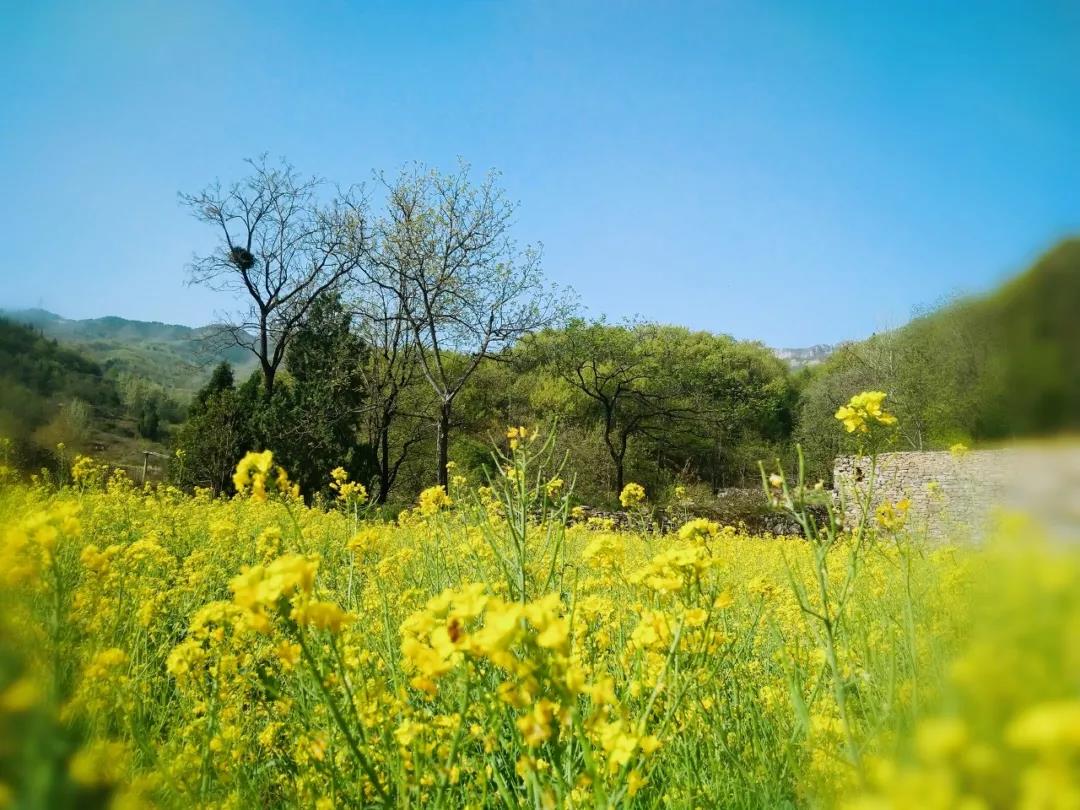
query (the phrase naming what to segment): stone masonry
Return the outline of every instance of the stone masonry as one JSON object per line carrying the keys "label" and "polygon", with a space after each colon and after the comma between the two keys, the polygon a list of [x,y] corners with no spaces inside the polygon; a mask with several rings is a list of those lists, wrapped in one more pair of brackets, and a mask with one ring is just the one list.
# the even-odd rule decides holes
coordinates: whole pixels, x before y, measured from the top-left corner
{"label": "stone masonry", "polygon": [[909,526],[923,528],[933,537],[982,536],[996,516],[1003,512],[1022,512],[1035,516],[1054,535],[1080,539],[1080,443],[1065,442],[1037,443],[954,454],[946,451],[885,453],[878,456],[875,471],[868,457],[838,456],[834,466],[834,490],[844,503],[846,520],[850,525],[859,518],[858,493],[865,493],[873,472],[875,480],[872,509],[887,501],[910,499]]}

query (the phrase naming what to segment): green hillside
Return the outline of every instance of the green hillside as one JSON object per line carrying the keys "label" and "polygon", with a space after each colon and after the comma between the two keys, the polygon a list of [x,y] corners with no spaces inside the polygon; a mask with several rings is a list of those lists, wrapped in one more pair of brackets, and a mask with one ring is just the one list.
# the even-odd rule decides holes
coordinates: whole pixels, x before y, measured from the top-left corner
{"label": "green hillside", "polygon": [[969,444],[1080,431],[1080,292],[1080,240],[1072,239],[1055,246],[1026,271],[988,295],[964,299],[916,319],[900,329],[841,347],[820,367],[804,374],[797,436],[820,474],[827,474],[833,456],[844,447],[827,428],[837,407],[858,390],[877,389],[888,392],[891,404],[904,426],[897,449],[929,449],[947,447],[956,441]]}
{"label": "green hillside", "polygon": [[6,460],[29,472],[44,467],[56,471],[76,453],[87,452],[115,465],[141,472],[144,451],[165,454],[174,427],[185,418],[190,386],[198,386],[207,374],[200,365],[204,330],[111,318],[72,322],[39,310],[12,314],[12,318],[0,317],[0,437],[10,440],[14,458]]}
{"label": "green hillside", "polygon": [[47,464],[58,444],[63,443],[74,451],[95,443],[95,435],[107,426],[114,426],[123,413],[122,399],[115,381],[104,374],[99,364],[28,327],[0,319],[0,435],[13,441],[16,463],[25,468]]}
{"label": "green hillside", "polygon": [[1063,243],[1043,257],[1035,266],[983,302],[974,302],[966,316],[984,324],[990,347],[987,386],[980,421],[975,430],[976,439],[1080,430],[1080,319],[1080,240],[1071,240]]}
{"label": "green hillside", "polygon": [[224,341],[213,326],[194,328],[188,326],[131,320],[113,316],[93,319],[70,320],[41,309],[2,312],[7,319],[34,327],[46,336],[78,347],[84,354],[100,363],[105,373],[119,379],[129,375],[160,385],[169,396],[183,403],[205,382],[214,366],[225,359],[243,372],[255,367],[251,355],[247,350]]}

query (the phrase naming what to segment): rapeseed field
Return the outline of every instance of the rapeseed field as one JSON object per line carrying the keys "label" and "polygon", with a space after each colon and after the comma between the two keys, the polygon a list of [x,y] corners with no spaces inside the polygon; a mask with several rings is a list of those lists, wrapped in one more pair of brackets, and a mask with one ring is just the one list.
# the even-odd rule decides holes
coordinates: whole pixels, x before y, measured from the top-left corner
{"label": "rapeseed field", "polygon": [[[581,519],[572,507],[572,487],[545,437],[515,426],[497,455],[498,473],[480,486],[455,476],[448,491],[431,488],[393,524],[369,518],[364,488],[335,470],[332,502],[308,505],[269,453],[250,453],[238,466],[232,499],[133,483],[82,457],[62,482],[6,483],[0,492],[0,807],[385,807],[1080,808],[1080,554],[1044,541],[1034,521],[1006,515],[995,535],[975,544],[924,538],[902,503],[863,508],[863,520],[845,527],[825,490],[765,469],[762,486],[804,527],[802,537],[757,536],[685,515],[673,533],[655,531],[645,490],[633,483],[622,495],[628,523]],[[868,391],[840,410],[838,427],[860,439],[872,464],[876,435],[895,428],[880,396]]]}

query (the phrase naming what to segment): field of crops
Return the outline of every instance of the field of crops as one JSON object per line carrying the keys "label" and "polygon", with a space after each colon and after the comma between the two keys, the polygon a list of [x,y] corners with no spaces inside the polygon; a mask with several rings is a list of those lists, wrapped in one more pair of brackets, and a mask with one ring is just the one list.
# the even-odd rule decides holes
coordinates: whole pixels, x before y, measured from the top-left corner
{"label": "field of crops", "polygon": [[[0,806],[231,807],[644,807],[1061,808],[1080,807],[1080,556],[1044,543],[1031,523],[1012,518],[981,547],[930,544],[905,525],[902,505],[869,514],[861,527],[810,526],[810,539],[750,536],[697,519],[664,536],[647,529],[645,493],[629,488],[623,499],[639,531],[573,520],[567,489],[542,437],[512,429],[501,473],[490,485],[428,490],[394,525],[365,520],[362,490],[338,476],[336,503],[307,508],[267,454],[249,455],[236,474],[241,494],[229,500],[134,485],[82,460],[64,486],[8,484],[0,499]],[[769,485],[779,505],[808,520],[805,503],[820,494],[774,477]]]}

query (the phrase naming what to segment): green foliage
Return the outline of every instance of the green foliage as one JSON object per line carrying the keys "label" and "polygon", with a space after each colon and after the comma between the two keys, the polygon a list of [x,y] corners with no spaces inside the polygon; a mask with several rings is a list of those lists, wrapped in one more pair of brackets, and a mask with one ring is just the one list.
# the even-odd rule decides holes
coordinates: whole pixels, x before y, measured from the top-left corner
{"label": "green foliage", "polygon": [[73,397],[115,406],[119,404],[119,397],[113,386],[105,380],[101,367],[81,354],[57,343],[31,328],[0,318],[0,374],[43,397]]}
{"label": "green foliage", "polygon": [[153,440],[160,438],[160,419],[157,406],[155,400],[148,400],[143,403],[138,422],[138,431],[140,436]]}
{"label": "green foliage", "polygon": [[264,417],[256,432],[262,440],[261,445],[274,451],[306,494],[314,494],[328,486],[330,469],[340,466],[347,471],[351,480],[369,481],[373,471],[372,453],[360,432],[365,400],[361,371],[367,350],[350,328],[350,316],[335,295],[316,302],[292,340],[286,360],[288,376],[262,413]]}
{"label": "green foliage", "polygon": [[[474,483],[494,472],[488,442],[502,439],[507,425],[560,425],[554,451],[577,476],[575,497],[586,504],[612,506],[625,481],[641,482],[655,503],[677,484],[699,484],[711,491],[755,485],[758,461],[779,459],[790,467],[795,442],[803,445],[809,480],[828,479],[835,454],[851,450],[832,419],[837,407],[861,390],[885,390],[901,425],[892,449],[923,449],[1080,429],[1080,329],[1072,313],[1080,299],[1080,241],[1059,245],[1023,275],[989,296],[955,302],[893,331],[841,347],[822,365],[793,373],[763,345],[668,325],[575,320],[478,355],[452,343],[439,351],[442,370],[455,381],[452,413],[427,376],[434,356],[419,349],[403,309],[412,304],[385,285],[369,300],[320,296],[292,336],[273,395],[268,398],[258,374],[247,380],[250,361],[239,376],[223,361],[191,399],[188,422],[174,439],[186,457],[174,469],[179,482],[228,492],[230,472],[245,450],[268,447],[283,461],[308,498],[325,489],[330,469],[340,465],[381,504],[391,495],[402,503],[435,481],[440,455],[436,436],[454,430],[447,457]],[[15,450],[23,466],[43,463],[43,451],[62,441],[75,448],[98,436],[104,420],[125,416],[131,438],[165,439],[184,414],[164,376],[148,379],[109,360],[101,365],[29,329],[0,321],[0,433],[18,439]],[[148,353],[158,344],[193,349],[202,332],[110,318],[76,323],[38,313],[54,332],[65,331],[87,351],[100,351],[100,341],[142,341]]]}
{"label": "green foliage", "polygon": [[373,473],[372,452],[359,433],[364,400],[360,370],[366,350],[349,328],[349,317],[337,298],[326,298],[317,303],[291,342],[286,364],[287,375],[281,377],[271,397],[266,397],[261,372],[255,372],[237,389],[231,367],[223,362],[214,371],[209,382],[193,397],[189,420],[177,435],[174,479],[183,486],[206,486],[217,492],[231,492],[230,473],[248,449],[271,449],[307,497],[326,490],[332,469],[341,465],[353,480],[368,481]]}
{"label": "green foliage", "polygon": [[174,437],[175,454],[172,462],[171,477],[178,484],[185,487],[203,487],[219,493],[230,491],[232,472],[245,451],[251,448],[255,439],[250,424],[250,410],[259,399],[248,390],[245,397],[235,389],[231,369],[226,362],[217,367],[210,382],[197,393],[190,407],[188,419]]}
{"label": "green foliage", "polygon": [[936,449],[960,441],[968,443],[1080,430],[1080,329],[1074,314],[1080,301],[1080,241],[1072,240],[1055,247],[1026,272],[989,296],[962,300],[918,318],[902,328],[842,347],[826,363],[803,377],[796,439],[804,446],[812,475],[828,477],[834,455],[849,449],[826,427],[837,407],[859,390],[885,390],[901,425],[897,449]]}
{"label": "green foliage", "polygon": [[522,371],[536,378],[531,400],[537,414],[557,415],[564,424],[597,430],[612,471],[608,481],[611,494],[619,493],[629,474],[658,488],[680,474],[704,479],[719,487],[755,479],[757,458],[751,459],[744,449],[768,450],[788,436],[794,397],[786,367],[760,344],[740,343],[727,336],[691,331],[681,327],[642,323],[617,325],[576,320],[563,329],[545,331],[524,344],[521,350]]}
{"label": "green foliage", "polygon": [[990,438],[1080,430],[1080,321],[1076,318],[1080,303],[1080,240],[1068,240],[1049,252],[1030,270],[975,307],[972,315],[985,323],[990,347],[989,360],[984,376],[984,403],[976,429],[976,435]]}

